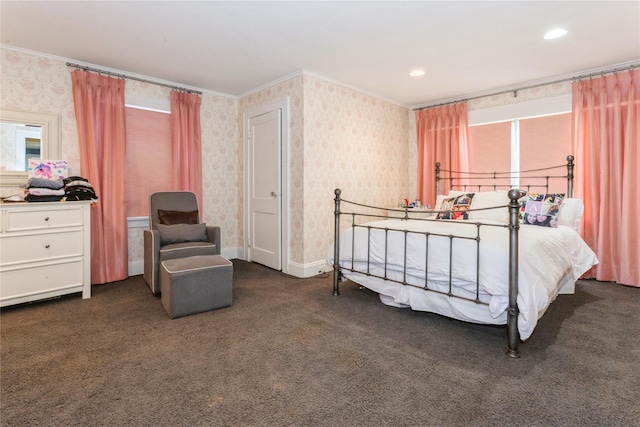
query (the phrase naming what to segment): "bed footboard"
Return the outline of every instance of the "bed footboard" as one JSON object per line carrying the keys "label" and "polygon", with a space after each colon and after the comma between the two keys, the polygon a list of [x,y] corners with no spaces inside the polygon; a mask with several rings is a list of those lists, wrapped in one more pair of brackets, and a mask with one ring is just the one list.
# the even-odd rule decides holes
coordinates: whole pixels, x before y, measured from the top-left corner
{"label": "bed footboard", "polygon": [[[509,243],[508,256],[508,265],[509,295],[507,313],[507,348],[506,353],[511,357],[516,358],[520,356],[518,347],[520,340],[518,325],[519,310],[517,305],[518,289],[518,240],[519,226],[520,192],[514,189],[509,191],[509,225],[488,224],[448,221],[448,224],[457,223],[456,226],[477,227],[477,234],[473,236],[463,235],[448,235],[419,232],[408,232],[404,230],[404,249],[405,256],[403,278],[396,280],[387,277],[385,257],[385,270],[383,274],[378,275],[370,273],[368,267],[366,272],[353,269],[353,261],[350,269],[346,268],[350,272],[361,273],[387,281],[395,282],[405,286],[411,286],[427,292],[434,292],[447,297],[465,299],[471,303],[489,305],[485,302],[481,302],[479,298],[480,232],[480,227],[491,227],[508,228]],[[448,290],[438,290],[427,285],[428,269],[428,262],[425,258],[424,285],[408,284],[406,278],[407,263],[406,259],[407,247],[407,234],[424,236],[426,244],[425,250],[428,258],[429,244],[429,238],[437,235],[450,241],[459,240],[474,241],[477,259],[475,277],[475,297],[466,297],[455,294],[452,290],[451,284],[452,256],[453,252],[450,245],[449,252],[449,285]],[[380,209],[376,207],[357,204],[341,199],[341,189],[336,189],[334,198],[335,234],[333,253],[333,296],[340,296],[339,286],[343,276],[340,263],[340,242],[341,238],[340,223],[342,215],[349,215],[352,219],[352,245],[355,240],[355,228],[367,228],[366,234],[370,235],[373,229],[385,235],[385,243],[389,230],[363,225],[355,225],[356,216],[370,217],[376,215],[366,214],[358,214],[351,212],[343,212],[341,203],[353,204],[367,208]],[[443,222],[434,219],[422,221]],[[489,266],[490,260],[483,260]],[[350,254],[355,254],[352,246]]]}

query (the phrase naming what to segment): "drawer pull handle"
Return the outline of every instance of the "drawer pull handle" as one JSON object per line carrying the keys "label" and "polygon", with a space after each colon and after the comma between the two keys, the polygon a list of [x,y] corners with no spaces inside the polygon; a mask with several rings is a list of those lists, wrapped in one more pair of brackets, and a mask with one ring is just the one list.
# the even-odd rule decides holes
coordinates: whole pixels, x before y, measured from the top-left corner
{"label": "drawer pull handle", "polygon": [[48,244],[44,246],[46,247],[44,248],[49,249],[50,248],[50,244]]}
{"label": "drawer pull handle", "polygon": [[44,219],[45,221],[49,221],[49,217],[45,217]]}

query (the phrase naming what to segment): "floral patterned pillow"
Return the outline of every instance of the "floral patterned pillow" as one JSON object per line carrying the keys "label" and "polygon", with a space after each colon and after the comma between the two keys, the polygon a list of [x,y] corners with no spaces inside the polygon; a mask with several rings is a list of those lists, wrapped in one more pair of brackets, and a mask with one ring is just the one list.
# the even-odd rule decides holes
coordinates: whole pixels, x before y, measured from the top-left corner
{"label": "floral patterned pillow", "polygon": [[437,219],[465,220],[468,219],[468,211],[470,208],[475,193],[467,193],[455,197],[451,197],[444,199],[440,208],[441,211],[448,211],[446,212],[442,212],[437,215]]}
{"label": "floral patterned pillow", "polygon": [[520,210],[520,219],[522,224],[527,225],[532,225],[557,228],[557,217],[559,212],[559,208],[564,198],[565,194],[548,194],[530,193],[523,198]]}

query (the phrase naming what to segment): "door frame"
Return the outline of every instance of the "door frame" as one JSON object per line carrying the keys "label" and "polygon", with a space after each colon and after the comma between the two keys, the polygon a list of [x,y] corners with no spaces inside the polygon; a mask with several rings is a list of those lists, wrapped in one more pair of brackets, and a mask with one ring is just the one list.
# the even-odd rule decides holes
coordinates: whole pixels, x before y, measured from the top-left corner
{"label": "door frame", "polygon": [[280,197],[281,201],[281,272],[289,274],[289,241],[290,229],[289,206],[290,195],[289,174],[289,163],[290,151],[289,130],[290,126],[289,117],[289,98],[286,97],[252,109],[243,113],[244,165],[243,207],[244,217],[243,248],[246,261],[251,261],[248,243],[248,239],[251,234],[249,192],[251,168],[249,146],[249,123],[251,118],[276,110],[280,110],[281,126],[281,193]]}

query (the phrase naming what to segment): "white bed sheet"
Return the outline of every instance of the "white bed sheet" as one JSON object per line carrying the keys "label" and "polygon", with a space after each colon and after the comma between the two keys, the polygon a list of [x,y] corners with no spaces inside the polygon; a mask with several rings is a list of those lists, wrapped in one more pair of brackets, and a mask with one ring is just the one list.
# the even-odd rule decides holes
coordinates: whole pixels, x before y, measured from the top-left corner
{"label": "white bed sheet", "polygon": [[[345,277],[374,291],[392,298],[396,304],[409,306],[415,310],[432,312],[465,321],[486,324],[506,324],[509,291],[508,228],[480,226],[480,268],[479,272],[480,300],[490,305],[478,304],[367,275],[367,273],[417,285],[424,286],[425,276],[426,243],[424,235],[407,233],[407,270],[404,274],[405,234],[402,230],[472,237],[476,237],[477,227],[471,222],[395,220],[384,220],[367,223],[374,228],[369,231],[362,227],[356,227],[354,257],[352,257],[352,229],[348,228],[340,235],[340,262]],[[556,297],[560,288],[568,282],[574,282],[585,272],[598,262],[596,255],[571,227],[560,226],[556,228],[521,225],[519,233],[519,245],[518,306],[520,311],[518,325],[521,339],[528,340],[538,321]],[[476,290],[476,268],[477,262],[476,241],[453,239],[452,281],[454,294],[474,299]],[[449,284],[449,237],[430,235],[428,249],[428,287],[447,292]],[[327,259],[333,265],[333,247],[329,247]],[[497,226],[499,222],[483,221]],[[387,253],[387,263],[385,268],[385,249]],[[345,271],[352,268],[358,272]]]}

